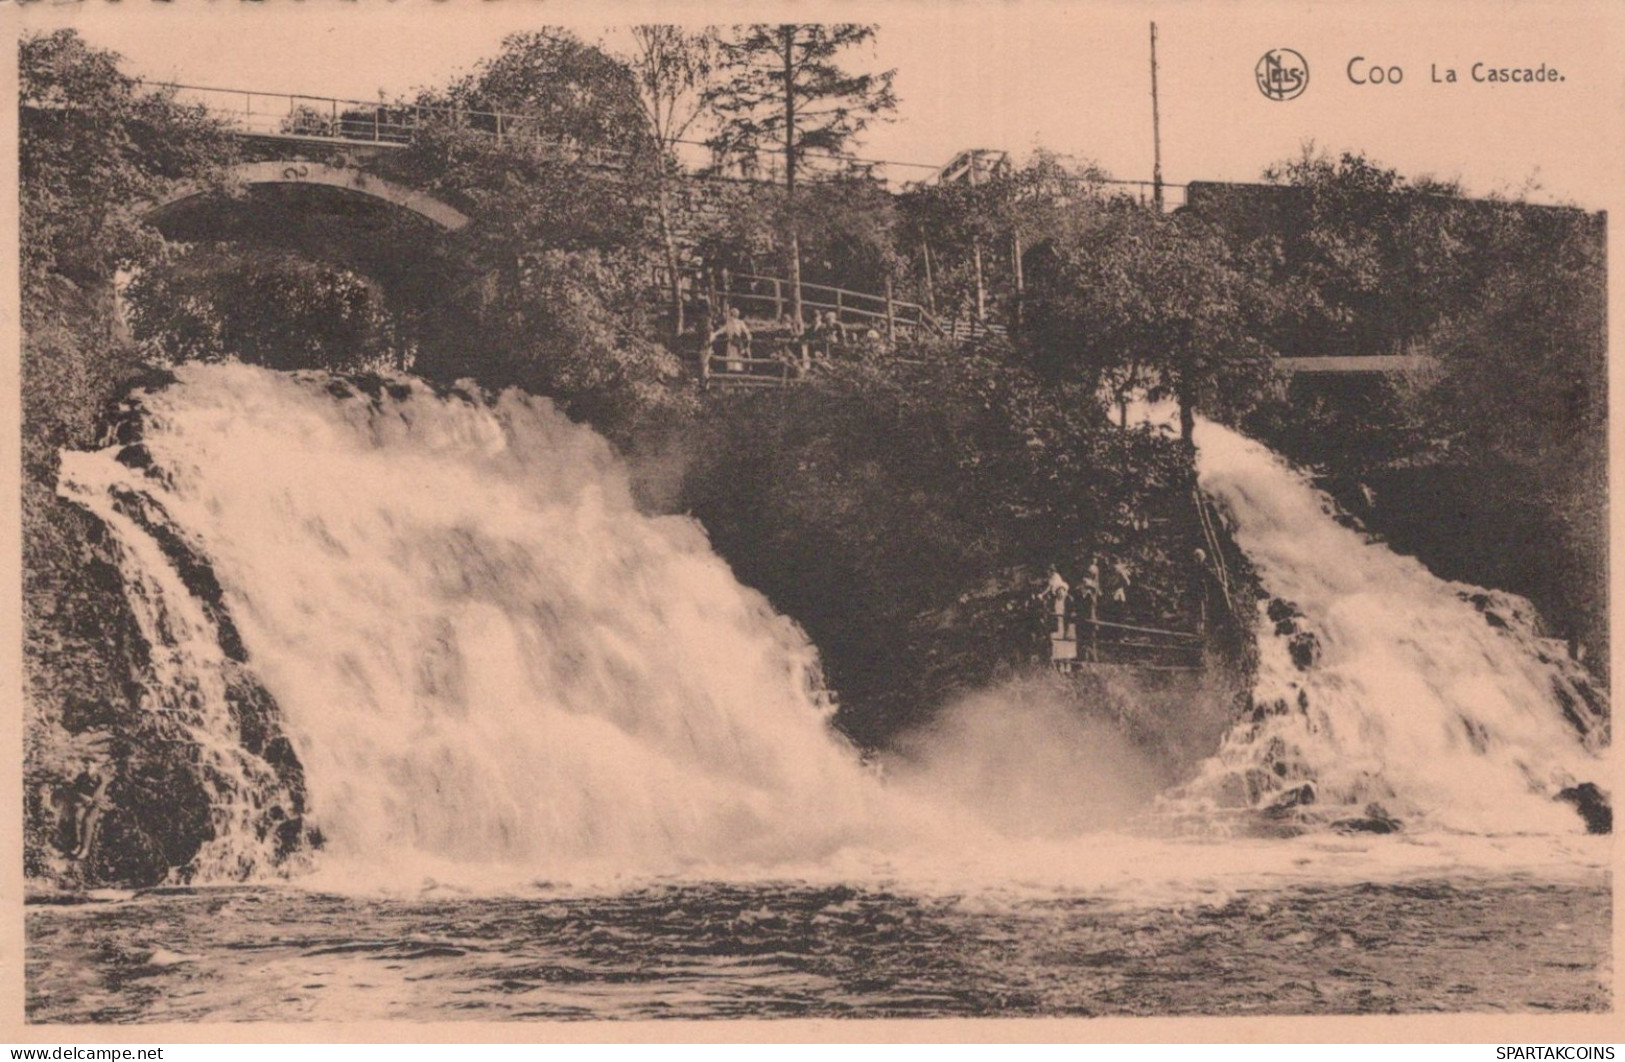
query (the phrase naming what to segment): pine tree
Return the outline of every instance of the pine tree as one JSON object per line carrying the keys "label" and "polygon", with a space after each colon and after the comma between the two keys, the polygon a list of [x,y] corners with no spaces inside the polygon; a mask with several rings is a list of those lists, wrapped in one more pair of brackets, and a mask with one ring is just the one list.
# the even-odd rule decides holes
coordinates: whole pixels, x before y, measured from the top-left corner
{"label": "pine tree", "polygon": [[797,180],[803,163],[813,157],[841,159],[852,141],[876,118],[895,110],[897,102],[892,86],[895,71],[855,74],[843,70],[836,58],[848,49],[873,40],[879,27],[852,23],[829,24],[757,24],[734,27],[733,36],[721,43],[723,62],[729,76],[706,96],[722,123],[711,145],[720,156],[753,156],[767,149],[783,156],[793,318],[802,320],[799,235],[796,211]]}

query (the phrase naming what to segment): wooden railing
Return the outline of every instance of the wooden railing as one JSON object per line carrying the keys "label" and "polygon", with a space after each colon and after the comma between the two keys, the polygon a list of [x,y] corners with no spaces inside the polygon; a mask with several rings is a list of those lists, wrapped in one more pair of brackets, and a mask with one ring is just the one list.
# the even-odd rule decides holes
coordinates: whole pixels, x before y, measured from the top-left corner
{"label": "wooden railing", "polygon": [[1076,664],[1104,664],[1147,670],[1186,671],[1200,670],[1203,665],[1204,641],[1200,634],[1080,617],[1075,622]]}
{"label": "wooden railing", "polygon": [[790,357],[729,356],[725,354],[708,353],[704,359],[702,370],[703,379],[707,386],[724,389],[772,386],[787,386],[807,382],[811,368]]}
{"label": "wooden railing", "polygon": [[[818,313],[833,312],[842,325],[863,324],[875,328],[889,342],[894,342],[899,334],[946,337],[947,329],[920,304],[894,298],[890,292],[876,294],[803,281],[800,288],[803,312],[810,310]],[[737,273],[724,269],[712,273],[696,269],[684,271],[684,280],[696,290],[713,295],[715,304],[724,315],[729,307],[737,305],[745,316],[778,321],[790,312],[793,302],[790,282],[784,278],[751,273]],[[665,269],[657,269],[657,283],[664,287]]]}

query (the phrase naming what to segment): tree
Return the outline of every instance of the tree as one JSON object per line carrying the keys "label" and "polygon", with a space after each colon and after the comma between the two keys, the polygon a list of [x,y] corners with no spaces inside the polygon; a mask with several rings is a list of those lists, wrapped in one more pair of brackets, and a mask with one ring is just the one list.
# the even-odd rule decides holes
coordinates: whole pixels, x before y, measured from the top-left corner
{"label": "tree", "polygon": [[[58,451],[98,445],[105,409],[139,370],[136,353],[119,332],[114,284],[120,270],[140,270],[162,252],[163,240],[142,214],[177,182],[215,183],[235,154],[230,135],[199,109],[178,106],[170,93],[149,91],[119,69],[118,55],[91,47],[72,30],[23,37],[19,49],[19,142],[22,448],[21,518],[24,697],[24,866],[30,874],[50,874],[67,883],[118,881],[155,885],[171,865],[153,855],[200,843],[208,828],[207,802],[176,736],[133,690],[150,654],[124,599],[115,552],[99,522],[55,492]],[[76,787],[89,773],[114,780],[113,799],[121,804],[122,829],[103,829],[88,852],[67,843]]]}
{"label": "tree", "polygon": [[1335,159],[1307,143],[1299,156],[1268,167],[1264,172],[1265,186],[1227,192],[1228,204],[1198,204],[1196,210],[1228,231],[1237,250],[1267,278],[1273,297],[1270,330],[1277,347],[1297,355],[1389,353],[1425,335],[1444,303],[1461,298],[1477,286],[1482,267],[1457,236],[1457,215],[1465,206],[1455,185],[1425,179],[1412,181],[1360,154],[1345,152]]}
{"label": "tree", "polygon": [[733,36],[720,44],[727,79],[706,94],[722,123],[711,145],[722,156],[753,156],[768,148],[782,155],[788,231],[788,251],[793,317],[802,320],[797,185],[803,163],[814,157],[841,159],[851,141],[875,119],[895,109],[897,102],[892,86],[895,71],[855,74],[843,70],[835,59],[848,49],[873,40],[879,28],[873,25],[841,23],[833,24],[757,24],[735,27]]}
{"label": "tree", "polygon": [[320,368],[342,370],[368,366],[405,367],[411,360],[410,351],[398,337],[379,285],[354,270],[291,253],[206,246],[144,271],[131,282],[127,294],[133,335],[154,355],[169,360],[219,361],[231,358],[279,369]]}
{"label": "tree", "polygon": [[1165,215],[1119,200],[1083,233],[1050,241],[1035,255],[1022,340],[1036,368],[1048,378],[1115,388],[1120,404],[1126,388],[1148,381],[1151,396],[1167,395],[1178,402],[1182,440],[1190,444],[1197,408],[1227,412],[1255,401],[1269,375],[1269,355],[1257,334],[1259,287],[1233,260],[1223,236],[1200,219],[1187,215]]}
{"label": "tree", "polygon": [[622,177],[628,164],[650,151],[636,84],[623,63],[560,28],[507,36],[500,54],[453,81],[447,89],[421,92],[416,102],[427,118],[410,147],[381,162],[421,188],[465,205],[478,220],[479,245],[494,260],[487,266],[512,275],[520,257],[538,247],[613,249],[642,241],[648,217],[645,190]]}
{"label": "tree", "polygon": [[655,152],[651,168],[656,190],[656,208],[666,262],[675,333],[681,335],[685,331],[684,306],[672,214],[671,184],[677,170],[676,148],[705,111],[705,94],[717,62],[717,39],[714,29],[692,32],[670,24],[646,24],[632,27],[634,45],[628,63],[637,85],[639,103]]}
{"label": "tree", "polygon": [[[1592,666],[1607,675],[1606,219],[1576,209],[1464,197],[1454,184],[1404,176],[1354,152],[1330,156],[1310,147],[1265,172],[1269,187],[1211,189],[1192,201],[1192,210],[1224,227],[1235,250],[1264,277],[1271,300],[1262,313],[1271,342],[1290,354],[1380,354],[1413,343],[1432,358],[1425,371],[1367,377],[1316,374],[1295,377],[1283,396],[1250,416],[1246,428],[1291,458],[1317,467],[1399,551],[1416,555],[1442,576],[1507,589],[1532,598],[1556,633],[1579,636],[1593,651]],[[1376,506],[1355,500],[1354,485],[1375,488]]]}
{"label": "tree", "polygon": [[[807,628],[842,702],[835,723],[862,746],[878,746],[967,689],[984,685],[1035,650],[1032,596],[1048,562],[1081,573],[1093,557],[1134,570],[1131,622],[1142,618],[1159,627],[1195,625],[1191,559],[1199,539],[1189,502],[1192,479],[1189,453],[1156,430],[1113,428],[1075,384],[1055,384],[984,349],[957,348],[953,355],[908,366],[842,361],[831,364],[817,387],[794,388],[711,407],[684,440],[690,456],[677,508],[692,511],[738,576]],[[1150,526],[1133,527],[1135,513],[1156,516]]]}
{"label": "tree", "polygon": [[692,399],[681,386],[681,364],[667,348],[649,338],[643,270],[629,255],[589,250],[567,251],[552,248],[524,257],[515,285],[499,284],[492,299],[467,321],[465,360],[437,365],[438,375],[448,379],[467,374],[493,390],[511,386],[556,399],[565,411],[622,442],[641,415],[683,406]]}
{"label": "tree", "polygon": [[1512,571],[1503,585],[1534,597],[1558,632],[1579,634],[1595,654],[1593,666],[1606,676],[1608,637],[1608,393],[1606,218],[1579,210],[1514,203],[1479,203],[1468,241],[1486,269],[1481,286],[1472,301],[1456,304],[1431,332],[1432,348],[1440,363],[1438,383],[1420,397],[1435,452],[1444,463],[1467,470],[1472,496],[1484,507],[1483,523],[1513,529],[1535,555],[1506,555],[1507,532],[1495,548]]}
{"label": "tree", "polygon": [[[992,305],[1010,319],[1019,307],[1023,285],[1023,250],[1080,228],[1102,204],[1105,174],[1093,163],[1079,163],[1040,149],[1021,168],[998,167],[974,180],[935,181],[909,188],[898,199],[902,248],[918,260],[919,300],[934,305],[941,299],[956,317],[961,307]],[[997,268],[986,271],[979,267],[986,248]]]}
{"label": "tree", "polygon": [[22,372],[26,465],[45,480],[53,474],[57,448],[93,444],[97,413],[134,368],[130,350],[118,341],[113,286],[116,274],[153,261],[162,250],[163,239],[144,219],[142,212],[177,182],[218,183],[236,154],[228,132],[199,108],[179,106],[168,91],[149,91],[118,68],[118,55],[90,47],[72,29],[23,38],[19,52],[19,137]]}

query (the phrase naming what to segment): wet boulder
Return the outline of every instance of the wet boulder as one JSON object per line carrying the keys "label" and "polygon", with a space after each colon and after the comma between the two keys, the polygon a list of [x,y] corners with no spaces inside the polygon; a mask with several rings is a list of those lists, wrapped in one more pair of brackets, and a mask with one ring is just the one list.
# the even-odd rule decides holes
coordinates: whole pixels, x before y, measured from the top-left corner
{"label": "wet boulder", "polygon": [[1403,823],[1391,814],[1379,803],[1372,803],[1367,806],[1362,816],[1341,819],[1333,821],[1330,827],[1335,831],[1348,834],[1359,833],[1386,834],[1398,832],[1403,829]]}
{"label": "wet boulder", "polygon": [[1288,645],[1288,651],[1294,665],[1300,670],[1308,670],[1317,664],[1321,655],[1321,646],[1314,632],[1300,631],[1291,636]]}
{"label": "wet boulder", "polygon": [[1314,804],[1318,798],[1313,782],[1305,782],[1300,785],[1284,790],[1271,801],[1263,810],[1265,814],[1274,817],[1285,817],[1295,809]]}
{"label": "wet boulder", "polygon": [[1609,797],[1595,783],[1585,782],[1564,789],[1558,793],[1556,799],[1573,805],[1585,823],[1589,834],[1612,834],[1612,815]]}
{"label": "wet boulder", "polygon": [[1297,621],[1303,615],[1295,603],[1278,598],[1271,598],[1266,608],[1266,613],[1269,619],[1274,625],[1275,633],[1284,636],[1295,633],[1299,628]]}

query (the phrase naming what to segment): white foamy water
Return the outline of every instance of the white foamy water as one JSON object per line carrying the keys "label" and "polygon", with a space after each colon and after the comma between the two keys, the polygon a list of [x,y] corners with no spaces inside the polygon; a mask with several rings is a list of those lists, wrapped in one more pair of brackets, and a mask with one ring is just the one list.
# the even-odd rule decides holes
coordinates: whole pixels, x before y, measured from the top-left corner
{"label": "white foamy water", "polygon": [[1336,521],[1331,501],[1262,445],[1206,421],[1197,428],[1199,482],[1233,520],[1235,536],[1270,594],[1295,606],[1290,622],[1313,637],[1319,659],[1301,667],[1260,607],[1260,666],[1255,699],[1264,717],[1238,724],[1192,791],[1239,794],[1261,805],[1280,791],[1312,779],[1320,804],[1362,806],[1374,800],[1394,814],[1468,831],[1570,833],[1582,828],[1572,809],[1551,799],[1561,790],[1580,782],[1608,783],[1601,750],[1607,736],[1600,698],[1580,666],[1567,659],[1562,643],[1539,636],[1532,606],[1521,599],[1440,580],[1419,563]]}
{"label": "white foamy water", "polygon": [[[622,469],[603,440],[538,400],[511,391],[490,404],[436,396],[418,381],[400,381],[398,397],[333,396],[325,376],[292,377],[242,366],[187,367],[176,385],[144,398],[144,442],[167,484],[115,461],[115,451],[65,456],[65,489],[105,514],[114,489],[152,494],[217,574],[258,676],[275,696],[308,778],[311,820],[327,838],[325,861],[420,873],[479,863],[548,876],[595,865],[622,871],[668,870],[699,862],[759,864],[820,855],[887,817],[872,808],[881,790],[827,724],[815,651],[797,627],[735,581],[692,519],[639,515]],[[212,671],[209,649],[190,640],[173,648],[196,675]],[[164,568],[161,556],[136,557],[134,568]],[[121,539],[144,538],[119,525]]]}
{"label": "white foamy water", "polygon": [[[235,747],[220,632],[150,532],[128,514],[132,499],[211,566],[254,673],[275,698],[308,784],[306,820],[326,838],[313,880],[325,884],[627,879],[672,873],[723,879],[966,881],[1098,887],[1145,899],[1224,879],[1392,876],[1460,865],[1599,866],[1602,842],[1581,837],[1574,810],[1550,802],[1555,787],[1600,773],[1545,692],[1554,671],[1421,568],[1336,525],[1316,494],[1260,448],[1209,424],[1201,429],[1203,485],[1224,501],[1272,593],[1295,600],[1325,648],[1320,667],[1300,675],[1265,631],[1263,682],[1307,690],[1310,713],[1234,731],[1203,777],[1214,783],[1260,769],[1260,751],[1278,736],[1329,803],[1394,800],[1393,810],[1479,831],[1470,839],[1185,841],[1025,829],[1005,840],[1000,825],[1031,826],[1009,795],[1088,792],[1057,773],[1093,769],[1101,750],[1047,749],[1042,757],[949,748],[906,786],[883,784],[830,727],[815,650],[798,627],[733,578],[694,520],[638,513],[623,468],[602,439],[531,396],[441,396],[405,377],[373,396],[326,376],[227,366],[183,366],[177,384],[139,398],[149,470],[118,461],[120,448],[63,456],[62,491],[105,519],[120,545],[130,601],[161,653],[153,706],[181,699],[197,743],[218,761],[216,838],[197,866],[202,880],[270,873],[271,849],[253,814],[284,795],[266,764]],[[966,740],[1025,731],[960,717]],[[1043,819],[1087,831],[1091,818],[1050,806]],[[1088,727],[1045,731],[1054,741],[1092,742]],[[1534,829],[1556,843],[1496,840],[1494,834]],[[955,769],[985,772],[968,785],[940,774]],[[975,710],[998,712],[996,693]]]}

